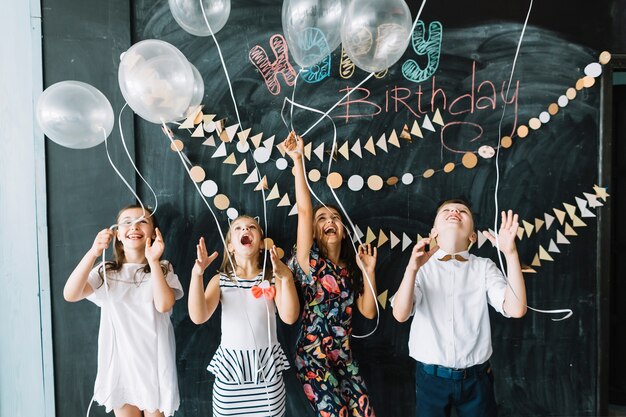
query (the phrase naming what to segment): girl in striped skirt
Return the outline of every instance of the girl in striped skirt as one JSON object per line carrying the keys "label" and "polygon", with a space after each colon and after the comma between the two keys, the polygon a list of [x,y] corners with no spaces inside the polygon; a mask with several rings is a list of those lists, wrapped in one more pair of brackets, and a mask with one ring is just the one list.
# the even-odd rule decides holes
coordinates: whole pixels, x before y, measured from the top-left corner
{"label": "girl in striped skirt", "polygon": [[200,324],[206,322],[216,310],[218,303],[222,303],[221,342],[207,369],[216,376],[213,390],[213,416],[281,416],[285,414],[286,396],[282,372],[290,366],[277,340],[275,310],[286,324],[293,324],[299,316],[299,304],[291,270],[280,260],[275,246],[269,250],[273,274],[263,271],[263,258],[264,242],[262,229],[254,218],[239,215],[231,224],[225,239],[226,251],[219,273],[214,276],[204,288],[203,274],[210,263],[218,256],[217,252],[208,255],[203,237],[197,246],[197,258],[193,267],[189,293],[189,313],[193,323]]}

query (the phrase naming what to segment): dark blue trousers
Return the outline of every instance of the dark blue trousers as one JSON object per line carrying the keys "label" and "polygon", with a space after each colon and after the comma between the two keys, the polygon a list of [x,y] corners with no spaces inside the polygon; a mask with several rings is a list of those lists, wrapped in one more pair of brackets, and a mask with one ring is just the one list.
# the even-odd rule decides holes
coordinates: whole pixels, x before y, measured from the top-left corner
{"label": "dark blue trousers", "polygon": [[497,408],[493,386],[493,373],[488,362],[481,365],[477,365],[466,370],[452,370],[448,368],[427,365],[417,362],[416,373],[416,417],[450,417],[452,407],[456,408],[458,417],[497,417]]}

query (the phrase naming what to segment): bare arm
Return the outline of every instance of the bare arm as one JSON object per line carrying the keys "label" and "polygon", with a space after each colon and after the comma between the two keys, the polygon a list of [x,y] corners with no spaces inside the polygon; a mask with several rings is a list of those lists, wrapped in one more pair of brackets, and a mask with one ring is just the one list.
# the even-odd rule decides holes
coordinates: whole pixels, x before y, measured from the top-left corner
{"label": "bare arm", "polygon": [[[509,284],[506,288],[503,306],[504,310],[509,317],[520,318],[526,314],[527,308],[526,289],[518,254],[515,243],[515,239],[519,225],[518,222],[518,215],[509,210],[508,212],[502,212],[502,219],[498,242],[500,249],[506,258],[508,280]],[[497,241],[492,234],[486,231],[483,233],[491,242],[495,247]]]}
{"label": "bare arm", "polygon": [[160,231],[157,227],[155,230],[156,237],[153,244],[150,238],[146,239],[145,255],[150,267],[153,284],[153,297],[156,310],[162,313],[170,311],[175,303],[175,295],[173,290],[168,284],[165,278],[160,262],[160,258],[164,250],[164,243]]}
{"label": "bare arm", "polygon": [[427,252],[424,250],[426,245],[430,243],[431,238],[426,238],[419,241],[413,248],[410,259],[405,271],[402,281],[398,290],[394,296],[393,305],[393,315],[396,320],[400,322],[405,322],[410,316],[413,309],[415,285],[416,276],[419,270],[438,249],[437,245]]}
{"label": "bare arm", "polygon": [[292,324],[297,321],[299,313],[299,302],[291,270],[281,261],[276,252],[276,248],[274,245],[270,251],[270,255],[273,268],[273,272],[276,279],[275,284],[276,292],[276,296],[275,300],[279,315],[282,321],[288,324]]}
{"label": "bare arm", "polygon": [[220,296],[220,288],[219,286],[220,276],[216,275],[210,280],[205,290],[202,277],[204,272],[210,263],[219,255],[215,252],[209,256],[204,242],[204,238],[201,238],[197,247],[197,258],[192,271],[188,299],[188,309],[191,320],[196,324],[201,324],[207,321],[215,311],[219,302]]}
{"label": "bare arm", "polygon": [[308,275],[310,271],[309,258],[310,250],[313,244],[313,230],[312,207],[311,199],[305,176],[304,155],[304,142],[292,132],[289,136],[283,143],[286,151],[292,159],[294,163],[294,174],[298,220],[296,248],[296,255],[298,262],[304,273]]}
{"label": "bare arm", "polygon": [[[375,274],[375,269],[377,257],[377,248],[368,244],[359,246],[357,256],[357,264],[361,270],[363,277],[363,281],[364,287],[363,294],[358,297],[356,301],[359,310],[363,316],[369,319],[372,319],[376,317],[377,310],[376,306],[377,300],[376,296],[377,292]],[[368,284],[368,280],[372,287]]]}
{"label": "bare arm", "polygon": [[111,241],[112,241],[114,232],[109,229],[103,229],[97,235],[92,246],[72,272],[69,277],[64,287],[63,295],[66,301],[73,302],[79,301],[87,297],[93,293],[93,288],[88,283],[88,277],[90,272],[99,256],[101,256],[103,251],[108,248]]}

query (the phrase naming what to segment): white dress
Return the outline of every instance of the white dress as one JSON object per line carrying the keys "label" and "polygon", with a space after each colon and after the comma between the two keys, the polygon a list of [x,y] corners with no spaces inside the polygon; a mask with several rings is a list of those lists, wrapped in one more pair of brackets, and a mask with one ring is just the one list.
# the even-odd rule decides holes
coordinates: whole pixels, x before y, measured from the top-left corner
{"label": "white dress", "polygon": [[276,310],[274,299],[268,299],[261,295],[258,299],[253,294],[252,289],[264,282],[261,273],[253,279],[239,279],[235,281],[220,273],[220,302],[222,306],[221,331],[221,342],[207,369],[217,377],[213,388],[213,417],[231,416],[246,417],[259,416],[266,417],[283,416],[286,408],[286,394],[282,374],[290,365],[276,337]]}
{"label": "white dress", "polygon": [[[175,354],[175,340],[173,328],[170,318],[171,312],[159,313],[154,306],[151,274],[142,272],[145,265],[127,263],[117,272],[107,271],[108,292],[98,272],[99,265],[90,272],[88,281],[95,292],[87,298],[101,308],[101,313],[98,343],[98,370],[94,388],[94,400],[105,406],[107,413],[126,404],[137,406],[139,409],[151,411],[160,410],[167,416],[172,416],[179,406],[179,398]],[[176,300],[183,296],[182,286],[170,266],[166,278],[167,283],[174,291]]]}

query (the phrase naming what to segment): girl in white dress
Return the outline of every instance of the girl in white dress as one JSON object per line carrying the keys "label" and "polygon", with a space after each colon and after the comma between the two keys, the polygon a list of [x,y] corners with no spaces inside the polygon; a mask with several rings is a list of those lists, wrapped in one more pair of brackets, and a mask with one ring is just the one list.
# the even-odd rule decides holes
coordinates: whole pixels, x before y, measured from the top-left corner
{"label": "girl in white dress", "polygon": [[208,265],[219,255],[215,252],[209,256],[202,237],[197,246],[197,258],[193,267],[189,293],[189,314],[194,323],[201,324],[207,321],[216,310],[218,303],[222,303],[221,342],[207,369],[215,375],[212,399],[214,417],[229,416],[252,416],[275,417],[285,415],[286,397],[282,373],[290,365],[276,337],[275,309],[286,324],[293,324],[299,316],[299,304],[291,270],[280,260],[275,245],[270,250],[273,275],[262,270],[264,242],[262,230],[256,220],[247,216],[240,216],[232,222],[225,239],[226,251],[219,273],[214,276],[204,289],[203,274]]}
{"label": "girl in white dress", "polygon": [[[179,405],[179,395],[176,369],[174,332],[170,317],[174,302],[183,296],[182,287],[170,264],[160,260],[164,250],[163,238],[151,213],[138,206],[128,206],[120,211],[117,218],[117,230],[104,229],[98,233],[91,248],[72,272],[64,288],[64,298],[72,303],[86,298],[102,308],[98,344],[98,370],[94,390],[94,400],[105,406],[108,413],[113,409],[116,417],[161,417],[173,415]],[[112,241],[114,241],[114,260],[92,267]]]}

